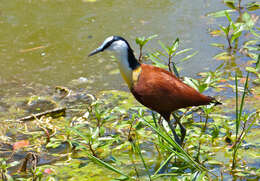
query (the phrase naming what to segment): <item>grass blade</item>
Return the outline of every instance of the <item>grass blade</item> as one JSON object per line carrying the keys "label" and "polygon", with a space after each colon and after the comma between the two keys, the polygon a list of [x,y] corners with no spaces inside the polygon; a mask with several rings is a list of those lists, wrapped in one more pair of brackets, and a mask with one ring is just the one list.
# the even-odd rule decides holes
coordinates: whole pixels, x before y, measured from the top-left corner
{"label": "grass blade", "polygon": [[235,73],[235,87],[236,101],[236,140],[237,140],[239,128],[240,122],[238,118],[239,117],[238,110],[239,112],[238,107],[238,86],[237,73]]}
{"label": "grass blade", "polygon": [[[188,164],[201,171],[205,171],[210,173],[215,176],[217,176],[216,175],[203,166],[198,163],[184,150],[183,149],[180,145],[176,143],[176,141],[171,138],[172,137],[167,136],[162,132],[149,123],[148,121],[143,118],[144,122],[161,137],[170,145],[172,146],[170,147],[168,147],[170,151],[177,155],[178,157],[188,163]],[[173,150],[176,149],[177,151]]]}
{"label": "grass blade", "polygon": [[244,85],[244,88],[242,97],[240,105],[239,118],[240,120],[242,113],[245,100],[246,90],[247,90],[249,75],[249,71],[247,74],[246,81]]}
{"label": "grass blade", "polygon": [[138,143],[134,144],[136,143],[131,142],[132,145],[137,152],[139,156],[140,157],[143,164],[145,168],[145,169],[150,181],[151,181],[151,176],[149,170],[149,169],[146,164],[141,152],[140,147]]}
{"label": "grass blade", "polygon": [[154,178],[161,170],[169,161],[170,159],[171,161],[171,158],[176,154],[172,153],[163,163],[163,164],[160,165],[160,166],[153,175]]}

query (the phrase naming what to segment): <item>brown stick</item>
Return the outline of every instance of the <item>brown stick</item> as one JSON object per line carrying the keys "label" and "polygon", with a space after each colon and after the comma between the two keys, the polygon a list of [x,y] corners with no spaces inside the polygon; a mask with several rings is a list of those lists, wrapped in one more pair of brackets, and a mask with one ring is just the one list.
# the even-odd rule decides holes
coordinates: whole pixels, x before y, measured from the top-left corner
{"label": "brown stick", "polygon": [[54,118],[61,117],[59,116],[64,116],[65,114],[65,112],[66,108],[64,107],[60,107],[62,108],[57,108],[43,112],[35,114],[21,118],[16,121],[22,121],[22,122],[34,120],[36,118],[38,119],[42,117],[43,116],[50,116]]}

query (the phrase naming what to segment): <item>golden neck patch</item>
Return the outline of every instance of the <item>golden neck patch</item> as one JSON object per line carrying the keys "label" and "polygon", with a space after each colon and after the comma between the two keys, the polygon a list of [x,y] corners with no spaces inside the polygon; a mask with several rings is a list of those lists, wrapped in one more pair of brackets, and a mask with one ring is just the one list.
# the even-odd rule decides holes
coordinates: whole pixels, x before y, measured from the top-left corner
{"label": "golden neck patch", "polygon": [[130,89],[136,82],[137,82],[142,69],[141,70],[141,66],[139,66],[135,69],[130,71],[132,72],[130,73],[123,70],[125,69],[120,68],[120,71],[121,75],[127,84]]}
{"label": "golden neck patch", "polygon": [[131,87],[137,83],[139,76],[140,75],[142,70],[141,66],[138,66],[137,68],[133,70],[132,75],[132,83]]}

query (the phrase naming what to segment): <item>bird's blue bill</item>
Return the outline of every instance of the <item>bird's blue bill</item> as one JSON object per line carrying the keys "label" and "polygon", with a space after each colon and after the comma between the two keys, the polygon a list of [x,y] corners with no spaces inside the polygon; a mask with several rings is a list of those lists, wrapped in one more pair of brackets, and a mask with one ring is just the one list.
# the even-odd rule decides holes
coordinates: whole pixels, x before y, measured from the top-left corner
{"label": "bird's blue bill", "polygon": [[102,48],[100,47],[94,50],[88,55],[89,57],[94,55],[102,51]]}

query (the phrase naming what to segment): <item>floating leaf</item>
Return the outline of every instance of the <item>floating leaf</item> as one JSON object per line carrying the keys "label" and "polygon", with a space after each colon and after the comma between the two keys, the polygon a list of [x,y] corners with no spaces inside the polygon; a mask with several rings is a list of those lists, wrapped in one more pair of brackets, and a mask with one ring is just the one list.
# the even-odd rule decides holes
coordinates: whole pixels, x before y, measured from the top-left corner
{"label": "floating leaf", "polygon": [[219,17],[223,17],[227,15],[225,14],[226,12],[231,13],[237,11],[233,9],[231,10],[223,10],[219,11],[206,14],[206,16],[212,16],[218,18]]}
{"label": "floating leaf", "polygon": [[96,2],[98,0],[82,0],[82,2]]}
{"label": "floating leaf", "polygon": [[21,163],[19,161],[15,161],[8,164],[9,167],[13,167]]}
{"label": "floating leaf", "polygon": [[210,160],[206,163],[213,165],[223,165],[223,162],[215,160]]}
{"label": "floating leaf", "polygon": [[212,43],[209,45],[217,47],[224,49],[225,45],[224,44],[216,43]]}
{"label": "floating leaf", "polygon": [[238,172],[233,175],[235,175],[241,177],[249,176],[248,175],[248,174],[240,172]]}
{"label": "floating leaf", "polygon": [[250,11],[252,11],[260,9],[260,3],[258,2],[251,2],[253,3],[248,3],[247,5],[247,9]]}
{"label": "floating leaf", "polygon": [[253,80],[253,83],[259,85],[260,85],[260,78]]}
{"label": "floating leaf", "polygon": [[121,71],[117,68],[115,69],[114,69],[108,72],[109,75],[113,75],[121,73],[119,72]]}
{"label": "floating leaf", "polygon": [[214,37],[214,36],[218,36],[222,35],[222,31],[218,29],[216,30],[214,30],[209,33],[210,35]]}
{"label": "floating leaf", "polygon": [[226,52],[221,52],[223,53],[220,53],[214,56],[214,59],[219,60],[229,60],[234,58],[234,57]]}
{"label": "floating leaf", "polygon": [[257,74],[257,69],[252,67],[246,67],[246,71],[251,72]]}
{"label": "floating leaf", "polygon": [[249,54],[248,52],[248,56],[253,59],[256,60],[259,58],[259,54],[254,53],[250,52]]}

